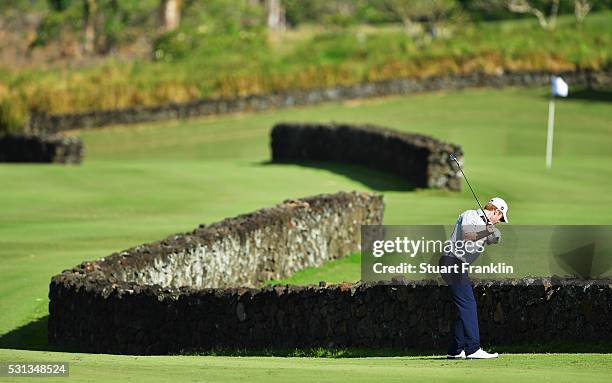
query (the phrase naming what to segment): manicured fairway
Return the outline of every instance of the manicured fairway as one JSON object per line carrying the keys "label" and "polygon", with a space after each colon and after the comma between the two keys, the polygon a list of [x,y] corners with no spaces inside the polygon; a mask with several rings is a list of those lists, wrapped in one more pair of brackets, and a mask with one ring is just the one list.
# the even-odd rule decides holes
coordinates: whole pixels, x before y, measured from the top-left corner
{"label": "manicured fairway", "polygon": [[[0,350],[0,360],[21,361],[62,361],[70,363],[70,378],[45,378],[45,381],[87,382],[91,381],[172,382],[189,382],[193,381],[212,382],[336,382],[340,381],[363,382],[450,382],[511,382],[524,381],[561,383],[579,381],[592,382],[608,382],[612,368],[612,358],[605,354],[514,354],[502,355],[498,360],[469,360],[449,361],[438,356],[354,358],[344,359],[257,357],[182,356],[144,357],[56,353]],[[20,382],[41,378],[14,378]]]}
{"label": "manicured fairway", "polygon": [[[82,261],[100,258],[116,251],[227,217],[277,203],[285,199],[341,190],[365,190],[383,193],[386,201],[385,224],[451,224],[460,210],[475,207],[468,189],[461,193],[432,190],[412,190],[402,179],[354,166],[337,164],[283,165],[269,163],[269,130],[276,121],[318,121],[369,122],[414,132],[421,132],[462,145],[465,152],[465,169],[482,200],[497,193],[509,201],[512,224],[612,224],[612,108],[610,102],[581,99],[562,100],[557,103],[554,162],[551,171],[544,168],[547,89],[472,90],[380,99],[203,119],[86,131],[81,134],[88,152],[82,166],[0,164],[2,210],[0,214],[0,335],[14,331],[10,336],[0,336],[0,347],[45,347],[44,322],[32,322],[46,315],[48,286],[51,276]],[[212,374],[209,380],[222,379],[224,373],[231,379],[254,378],[271,381],[315,377],[344,377],[348,368],[356,379],[407,380],[446,372],[457,378],[509,379],[515,374],[554,380],[574,380],[577,376],[591,382],[612,372],[609,361],[599,364],[599,356],[514,356],[494,362],[474,375],[466,363],[454,374],[442,367],[449,362],[409,358],[330,360],[227,358],[127,358],[70,354],[69,358],[82,358],[75,366],[75,378],[83,362],[81,379],[91,376],[116,380],[124,374],[149,374],[157,379],[196,378]],[[359,279],[358,257],[351,257],[321,273],[311,270],[297,279],[302,283]],[[2,350],[0,359],[64,359],[60,354],[27,353]],[[509,373],[501,377],[494,375],[502,365]],[[14,332],[16,328],[31,323],[26,331]],[[241,371],[240,362],[249,367]]]}

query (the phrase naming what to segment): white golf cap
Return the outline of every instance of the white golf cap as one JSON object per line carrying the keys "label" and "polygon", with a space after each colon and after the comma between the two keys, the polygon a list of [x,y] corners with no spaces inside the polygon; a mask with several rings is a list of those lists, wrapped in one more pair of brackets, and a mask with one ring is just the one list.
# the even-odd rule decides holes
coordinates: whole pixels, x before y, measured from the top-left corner
{"label": "white golf cap", "polygon": [[504,199],[498,197],[494,197],[488,202],[492,204],[501,211],[503,216],[502,221],[503,222],[508,223],[508,215],[507,217],[508,210],[508,206]]}

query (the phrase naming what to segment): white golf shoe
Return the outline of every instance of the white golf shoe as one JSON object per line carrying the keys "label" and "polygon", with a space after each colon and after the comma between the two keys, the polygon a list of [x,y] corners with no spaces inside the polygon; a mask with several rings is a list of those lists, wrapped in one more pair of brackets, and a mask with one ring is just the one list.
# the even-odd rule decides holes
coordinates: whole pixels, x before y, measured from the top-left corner
{"label": "white golf shoe", "polygon": [[478,350],[471,354],[467,355],[468,360],[469,359],[489,359],[496,358],[498,357],[498,353],[489,353],[485,351],[481,348],[478,349]]}
{"label": "white golf shoe", "polygon": [[447,354],[447,358],[450,359],[465,359],[466,357],[465,351],[463,349],[459,354],[455,355]]}

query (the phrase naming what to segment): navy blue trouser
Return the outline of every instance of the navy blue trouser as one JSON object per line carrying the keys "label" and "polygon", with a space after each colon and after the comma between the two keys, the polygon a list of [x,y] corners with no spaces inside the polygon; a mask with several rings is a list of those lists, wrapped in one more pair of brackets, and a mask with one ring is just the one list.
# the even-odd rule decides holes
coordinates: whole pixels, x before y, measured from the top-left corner
{"label": "navy blue trouser", "polygon": [[[453,330],[453,339],[448,349],[448,354],[455,355],[459,354],[464,349],[467,356],[480,348],[480,341],[476,301],[474,297],[472,285],[468,277],[467,273],[460,273],[456,274],[441,274],[448,285],[454,303],[457,309],[457,317],[454,323]],[[440,265],[446,265],[459,264],[459,270],[461,270],[461,261],[454,257],[442,256],[440,261]]]}

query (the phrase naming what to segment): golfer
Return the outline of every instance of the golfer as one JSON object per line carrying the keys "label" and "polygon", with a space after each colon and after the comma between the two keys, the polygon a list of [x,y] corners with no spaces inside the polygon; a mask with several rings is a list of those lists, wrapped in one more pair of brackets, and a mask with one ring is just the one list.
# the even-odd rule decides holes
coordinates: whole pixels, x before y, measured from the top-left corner
{"label": "golfer", "polygon": [[[497,244],[501,238],[501,234],[498,229],[494,227],[499,221],[508,222],[508,205],[503,199],[496,197],[490,200],[483,209],[468,210],[459,215],[450,239],[453,244],[452,251],[443,253],[440,259],[440,266],[449,266],[458,265],[447,269],[458,270],[458,272],[443,273],[442,277],[448,285],[453,301],[457,309],[458,315],[453,327],[453,339],[448,351],[447,357],[453,359],[482,359],[497,358],[497,353],[488,353],[480,347],[480,341],[476,302],[473,292],[472,285],[467,273],[462,266],[463,262],[471,265],[484,249],[485,245]],[[470,242],[474,246],[467,246]]]}

